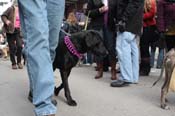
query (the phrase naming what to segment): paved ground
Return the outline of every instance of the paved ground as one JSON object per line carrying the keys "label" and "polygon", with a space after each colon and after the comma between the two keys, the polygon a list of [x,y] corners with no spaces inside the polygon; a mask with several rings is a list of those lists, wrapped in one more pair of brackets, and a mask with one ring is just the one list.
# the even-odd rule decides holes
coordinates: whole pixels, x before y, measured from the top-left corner
{"label": "paved ground", "polygon": [[[112,88],[109,86],[110,82],[110,73],[105,73],[104,78],[97,80],[93,78],[96,72],[95,72],[93,67],[75,67],[72,72],[69,80],[72,94],[73,98],[77,101],[78,105],[79,106],[75,107],[68,106],[65,102],[64,92],[62,91],[58,97],[56,97],[58,104],[58,111],[56,116],[175,116],[175,96],[173,92],[168,95],[169,103],[171,109],[167,111],[163,110],[159,107],[160,92],[160,88],[162,84],[163,78],[155,87],[151,88],[152,83],[156,80],[161,70],[153,69],[149,77],[140,77],[140,82],[136,85],[131,85],[130,87],[118,88]],[[34,116],[33,109],[33,105],[27,100],[28,88],[29,82],[28,84],[28,79],[25,67],[23,70],[12,70],[9,61],[4,61],[0,58],[0,116]],[[58,69],[55,73],[55,78],[57,86],[61,82]]]}

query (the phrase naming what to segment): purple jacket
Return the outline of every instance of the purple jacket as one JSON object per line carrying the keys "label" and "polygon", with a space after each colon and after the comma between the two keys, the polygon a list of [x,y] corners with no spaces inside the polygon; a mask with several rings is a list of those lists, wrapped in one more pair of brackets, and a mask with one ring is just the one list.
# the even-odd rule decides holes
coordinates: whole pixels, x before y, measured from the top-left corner
{"label": "purple jacket", "polygon": [[158,0],[157,9],[157,17],[158,15],[157,20],[157,26],[159,31],[161,32],[165,32],[168,28],[170,26],[174,24],[175,24],[175,3],[169,3],[165,1],[167,0]]}

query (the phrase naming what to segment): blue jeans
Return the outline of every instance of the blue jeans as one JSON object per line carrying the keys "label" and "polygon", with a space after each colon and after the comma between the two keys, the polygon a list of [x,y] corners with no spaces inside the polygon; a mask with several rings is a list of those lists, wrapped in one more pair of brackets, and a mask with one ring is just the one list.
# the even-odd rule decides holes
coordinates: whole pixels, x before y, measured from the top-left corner
{"label": "blue jeans", "polygon": [[[163,48],[159,48],[159,51],[157,61],[157,66],[155,67],[162,67],[163,63],[164,55],[164,49]],[[150,61],[151,59],[150,64],[151,62],[151,67],[154,67],[155,56],[156,46],[151,46],[151,56]]]}
{"label": "blue jeans", "polygon": [[36,116],[39,116],[52,114],[56,114],[56,107],[51,103],[51,99],[53,95],[54,89],[54,76],[53,74],[52,63],[54,59],[55,55],[55,48],[57,47],[60,28],[64,13],[65,1],[63,0],[19,0],[20,19],[24,38],[24,42],[25,46],[24,51],[27,61],[27,67],[30,83],[30,89],[32,90],[33,98],[33,103],[36,107],[35,110]]}
{"label": "blue jeans", "polygon": [[121,72],[120,79],[121,79],[127,82],[137,83],[139,78],[139,53],[136,37],[137,37],[136,35],[129,32],[125,32],[121,33],[118,33],[117,36],[117,48],[116,48],[117,50],[119,62]]}

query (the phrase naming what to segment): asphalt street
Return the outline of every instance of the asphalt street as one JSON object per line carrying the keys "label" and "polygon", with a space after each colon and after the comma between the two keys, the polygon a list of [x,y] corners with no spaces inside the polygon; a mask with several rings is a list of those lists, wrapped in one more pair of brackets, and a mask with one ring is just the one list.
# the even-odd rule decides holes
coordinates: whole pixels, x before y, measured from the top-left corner
{"label": "asphalt street", "polygon": [[[57,107],[58,109],[56,116],[175,116],[175,94],[171,92],[168,95],[168,100],[169,100],[168,104],[171,109],[169,110],[162,110],[160,107],[160,92],[162,84],[164,79],[161,80],[155,87],[151,87],[153,83],[158,77],[161,70],[153,68],[149,77],[140,77],[139,84],[134,84],[127,87],[119,88],[114,88],[110,87],[110,72],[105,72],[103,78],[97,80],[93,79],[96,73],[93,66],[83,66],[81,67],[75,67],[72,71],[69,80],[72,97],[76,100],[78,104],[75,108],[67,105],[66,100],[64,96],[64,91],[61,91],[58,97],[55,97],[58,103]],[[25,66],[24,69],[12,70],[10,62],[0,59],[0,116],[34,116],[33,110],[34,106],[29,102],[27,98],[29,89],[29,83],[27,74]],[[59,70],[56,70],[55,74],[55,81],[57,87],[61,81],[59,73]]]}

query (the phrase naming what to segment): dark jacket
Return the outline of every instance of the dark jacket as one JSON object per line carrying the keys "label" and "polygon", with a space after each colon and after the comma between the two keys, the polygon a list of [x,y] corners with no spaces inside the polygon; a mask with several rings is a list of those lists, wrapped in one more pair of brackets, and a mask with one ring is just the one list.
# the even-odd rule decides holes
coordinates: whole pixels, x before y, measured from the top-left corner
{"label": "dark jacket", "polygon": [[[95,1],[93,0],[88,0],[88,2],[86,14],[88,17],[88,14],[90,19],[91,19],[89,24],[88,27],[90,29],[94,29],[98,30],[102,29],[104,20],[103,18],[105,16],[99,12],[99,8],[103,6],[102,2],[97,3],[99,4],[95,3]],[[96,0],[99,1],[101,0]]]}
{"label": "dark jacket", "polygon": [[[167,2],[167,0],[160,0],[158,1],[157,12],[157,17],[158,15],[157,20],[157,26],[159,31],[161,32],[165,32],[167,31],[169,27],[174,25],[175,27],[175,3]],[[175,29],[174,31],[174,36],[175,34]]]}
{"label": "dark jacket", "polygon": [[[14,6],[12,6],[8,8],[1,16],[1,18],[4,24],[3,29],[4,32],[7,33],[13,33],[15,29],[14,26],[14,18],[15,10]],[[12,25],[8,26],[4,23],[8,20],[12,21],[11,22],[11,24]]]}
{"label": "dark jacket", "polygon": [[125,20],[126,24],[126,31],[139,35],[141,35],[141,31],[143,18],[143,12],[144,4],[144,0],[115,0],[117,1],[116,4],[116,15],[115,15],[117,22],[121,20]]}
{"label": "dark jacket", "polygon": [[[100,7],[104,6],[104,5],[101,0],[88,0],[87,10],[86,14],[87,16],[89,12],[89,18],[91,18],[91,19],[90,23],[88,27],[91,29],[95,29],[99,30],[103,28],[102,27],[104,26],[104,13],[100,13],[99,10]],[[107,0],[109,1],[108,5],[109,9],[108,14],[108,22],[107,26],[110,30],[114,30],[115,29],[114,16],[115,12],[114,14],[115,3],[113,3],[117,0]]]}

